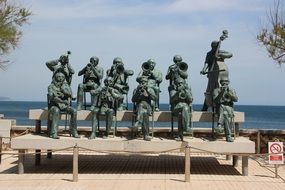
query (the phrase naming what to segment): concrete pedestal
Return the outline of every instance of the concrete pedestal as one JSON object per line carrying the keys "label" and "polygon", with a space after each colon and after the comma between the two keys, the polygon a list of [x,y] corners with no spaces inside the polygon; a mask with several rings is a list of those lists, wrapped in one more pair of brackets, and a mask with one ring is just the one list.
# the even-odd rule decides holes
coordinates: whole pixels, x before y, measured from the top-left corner
{"label": "concrete pedestal", "polygon": [[[55,150],[70,148],[79,147],[79,154],[81,149],[85,149],[97,151],[116,152],[148,153],[157,153],[175,151],[184,152],[186,147],[191,148],[191,153],[196,152],[212,152],[224,154],[238,154],[255,153],[255,143],[243,137],[239,137],[233,142],[226,142],[225,140],[207,141],[205,139],[195,138],[185,138],[183,143],[170,139],[154,138],[150,141],[145,141],[141,139],[128,140],[128,139],[117,137],[105,139],[99,138],[92,140],[82,137],[78,139],[61,135],[60,139],[52,139],[45,136],[29,134],[19,137],[13,138],[11,142],[11,148],[18,150],[22,152],[25,150],[39,150],[37,153],[40,155],[40,150]],[[248,175],[248,157],[243,155],[242,162],[242,169],[243,175]],[[19,174],[24,173],[24,162],[21,155],[19,158]],[[40,157],[41,156],[36,156],[36,164],[40,164]]]}

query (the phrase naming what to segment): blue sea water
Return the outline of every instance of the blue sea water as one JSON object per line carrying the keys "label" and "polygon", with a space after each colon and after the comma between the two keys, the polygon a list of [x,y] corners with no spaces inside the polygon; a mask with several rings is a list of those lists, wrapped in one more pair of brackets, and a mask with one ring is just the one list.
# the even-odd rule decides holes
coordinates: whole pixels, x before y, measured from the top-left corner
{"label": "blue sea water", "polygon": [[[234,110],[238,111],[245,112],[245,123],[241,124],[241,128],[252,129],[285,129],[285,106],[266,106],[244,105],[236,105]],[[4,114],[5,118],[16,119],[17,125],[34,125],[34,121],[28,119],[28,115],[29,109],[41,109],[47,107],[47,103],[45,102],[16,101],[0,101],[0,114]],[[194,127],[211,127],[211,123],[194,123]],[[160,107],[161,110],[168,110],[169,108],[168,104],[161,104]],[[193,104],[194,110],[201,110],[202,105]],[[131,104],[128,108],[132,108]]]}

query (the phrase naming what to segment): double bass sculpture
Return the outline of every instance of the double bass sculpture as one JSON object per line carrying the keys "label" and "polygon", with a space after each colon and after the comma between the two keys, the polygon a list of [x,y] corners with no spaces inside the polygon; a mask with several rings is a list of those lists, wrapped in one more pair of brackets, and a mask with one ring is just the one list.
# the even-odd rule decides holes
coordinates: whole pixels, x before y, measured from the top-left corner
{"label": "double bass sculpture", "polygon": [[[205,98],[203,106],[202,111],[207,111],[209,107],[212,107],[213,119],[212,131],[213,137],[220,133],[224,132],[226,137],[226,141],[232,142],[231,133],[232,133],[231,129],[234,124],[234,110],[233,108],[234,102],[237,102],[238,98],[234,90],[229,87],[229,73],[228,68],[224,61],[232,57],[232,53],[222,50],[220,50],[221,42],[228,38],[228,31],[224,30],[221,35],[219,41],[212,41],[211,46],[211,50],[207,53],[203,69],[201,70],[200,74],[205,75],[207,74],[208,79],[208,83],[207,88],[205,94]],[[217,126],[214,126],[214,118],[216,114],[218,121]]]}

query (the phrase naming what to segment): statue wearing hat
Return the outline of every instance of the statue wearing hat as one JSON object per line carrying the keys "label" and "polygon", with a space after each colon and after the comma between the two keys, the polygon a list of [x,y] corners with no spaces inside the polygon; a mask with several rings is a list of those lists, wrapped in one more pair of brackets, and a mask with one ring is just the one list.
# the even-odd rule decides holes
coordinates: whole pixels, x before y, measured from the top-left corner
{"label": "statue wearing hat", "polygon": [[215,133],[220,133],[224,130],[225,135],[226,137],[226,141],[230,142],[234,142],[231,136],[232,132],[231,129],[234,124],[234,110],[233,105],[234,107],[234,102],[237,102],[238,100],[235,90],[229,87],[229,80],[225,79],[221,79],[220,82],[220,87],[215,89],[213,93],[213,95],[214,105],[216,109],[216,113],[218,117],[218,123],[214,130],[215,130]]}
{"label": "statue wearing hat", "polygon": [[48,87],[48,106],[49,118],[48,118],[51,122],[49,126],[49,130],[48,132],[50,137],[56,139],[58,139],[58,126],[61,112],[65,113],[70,114],[70,133],[73,137],[78,138],[79,138],[79,136],[77,132],[77,112],[70,104],[72,93],[70,86],[66,83],[64,74],[60,72],[56,72],[54,76],[54,80],[52,82]]}
{"label": "statue wearing hat", "polygon": [[227,65],[224,62],[225,59],[230,59],[233,55],[232,53],[222,50],[220,50],[221,42],[227,38],[228,36],[228,31],[224,30],[221,36],[219,41],[212,41],[211,44],[211,49],[207,54],[205,60],[204,66],[200,73],[200,74],[205,75],[207,75],[208,81],[208,82],[205,94],[205,98],[203,106],[202,111],[207,111],[209,107],[213,107],[213,102],[212,98],[214,89],[218,88],[219,86],[219,80],[223,78],[224,79],[228,79],[229,77]]}
{"label": "statue wearing hat", "polygon": [[47,62],[46,65],[53,73],[53,75],[52,79],[54,80],[54,77],[57,72],[59,72],[63,73],[65,77],[65,81],[66,81],[68,85],[70,85],[72,80],[72,75],[75,73],[73,69],[69,63],[69,55],[72,53],[69,51],[68,50],[67,54],[61,55],[59,59],[53,60]]}
{"label": "statue wearing hat", "polygon": [[149,59],[149,60],[143,63],[142,66],[142,70],[139,74],[136,80],[138,83],[142,83],[140,82],[146,78],[148,87],[152,88],[155,92],[157,94],[157,98],[154,103],[154,111],[159,111],[159,96],[160,90],[159,86],[162,81],[162,74],[159,70],[155,68],[156,64],[154,60],[153,59]]}
{"label": "statue wearing hat", "polygon": [[191,133],[192,131],[192,124],[191,120],[192,116],[192,105],[193,99],[191,89],[187,84],[182,78],[176,78],[174,81],[174,85],[173,89],[169,92],[170,94],[170,101],[172,109],[171,111],[172,111],[173,116],[177,116],[178,120],[178,135],[176,138],[177,141],[183,141],[183,132]]}
{"label": "statue wearing hat", "polygon": [[152,105],[153,103],[157,98],[157,94],[153,88],[153,87],[148,85],[148,79],[146,78],[141,78],[141,80],[139,84],[133,93],[132,102],[134,103],[135,107],[134,111],[136,115],[136,122],[134,126],[136,129],[141,128],[142,130],[144,140],[149,141],[152,139],[149,135],[149,118],[153,113]]}
{"label": "statue wearing hat", "polygon": [[123,103],[123,95],[127,95],[129,90],[128,79],[128,78],[134,74],[134,71],[125,69],[124,64],[121,58],[117,57],[113,59],[113,63],[110,70],[109,68],[107,71],[107,77],[111,77],[113,82],[112,85],[113,88],[118,90],[121,94],[122,96],[120,96],[121,98],[117,100],[118,105],[116,106],[118,111],[121,111],[126,109],[128,105],[124,105]]}
{"label": "statue wearing hat", "polygon": [[100,88],[101,83],[103,76],[103,68],[99,66],[98,67],[99,62],[99,58],[94,56],[90,58],[90,63],[88,63],[80,72],[79,70],[78,76],[84,75],[83,76],[83,83],[80,83],[78,86],[77,97],[77,109],[78,111],[82,109],[83,99],[83,93],[87,91],[90,92],[91,96],[91,104],[92,104],[97,100],[98,94],[94,93],[97,92],[99,92],[94,90]]}
{"label": "statue wearing hat", "polygon": [[103,138],[107,138],[109,134],[110,128],[112,127],[113,123],[113,117],[115,112],[116,100],[122,98],[119,96],[122,96],[120,92],[112,87],[113,81],[111,77],[107,77],[104,81],[105,86],[100,89],[99,88],[95,90],[98,95],[98,97],[97,101],[93,103],[90,109],[92,113],[92,132],[89,138],[89,139],[93,139],[96,138],[96,130],[98,126],[98,118],[101,114],[101,116],[105,116],[106,120],[106,129]]}

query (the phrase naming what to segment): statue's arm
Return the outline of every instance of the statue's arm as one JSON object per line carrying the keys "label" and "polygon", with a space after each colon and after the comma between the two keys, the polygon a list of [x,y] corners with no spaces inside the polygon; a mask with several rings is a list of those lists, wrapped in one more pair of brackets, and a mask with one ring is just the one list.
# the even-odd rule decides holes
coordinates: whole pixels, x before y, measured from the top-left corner
{"label": "statue's arm", "polygon": [[153,89],[154,88],[147,87],[147,89],[146,89],[148,93],[147,93],[151,100],[157,100],[157,95]]}
{"label": "statue's arm", "polygon": [[191,88],[187,88],[186,90],[187,100],[188,104],[192,103],[193,102],[193,98]]}
{"label": "statue's arm", "polygon": [[177,70],[177,71],[182,78],[185,79],[189,76],[188,75],[187,71],[184,71],[180,69]]}
{"label": "statue's arm", "polygon": [[131,76],[135,73],[134,72],[133,70],[125,70],[124,74],[125,72],[125,75],[130,76]]}
{"label": "statue's arm", "polygon": [[58,104],[59,103],[66,103],[66,101],[62,99],[63,93],[59,92],[61,93],[56,92],[58,91],[54,89],[53,86],[49,86],[48,89],[48,93],[50,101],[52,101]]}
{"label": "statue's arm", "polygon": [[78,72],[78,76],[79,76],[83,75],[86,71],[86,67],[83,68],[83,69]]}
{"label": "statue's arm", "polygon": [[176,104],[174,103],[178,102],[179,98],[179,92],[177,91],[172,91],[172,93],[170,95],[170,103],[172,104]]}
{"label": "statue's arm", "polygon": [[168,69],[167,73],[165,79],[166,77],[166,81],[167,80],[171,79],[172,72],[171,65]]}
{"label": "statue's arm", "polygon": [[200,74],[204,75],[209,71],[209,67],[210,57],[213,56],[209,53],[207,53],[205,60],[204,65],[201,71],[200,70]]}
{"label": "statue's arm", "polygon": [[154,70],[152,73],[155,79],[156,83],[158,83],[158,84],[162,82],[163,79],[162,74],[159,70]]}
{"label": "statue's arm", "polygon": [[132,102],[135,103],[139,102],[139,97],[140,97],[138,92],[138,88],[135,88],[133,94],[132,98]]}
{"label": "statue's arm", "polygon": [[113,88],[110,88],[110,91],[111,95],[114,99],[118,99],[122,98],[122,97],[121,93],[117,90]]}
{"label": "statue's arm", "polygon": [[68,62],[67,66],[70,73],[70,74],[74,74],[76,72],[74,70]]}
{"label": "statue's arm", "polygon": [[99,67],[93,67],[92,69],[94,73],[97,77],[97,78],[101,80],[103,78],[104,72],[103,68]]}
{"label": "statue's arm", "polygon": [[72,97],[72,90],[70,86],[66,84],[62,86],[61,91],[66,97]]}
{"label": "statue's arm", "polygon": [[111,75],[111,69],[108,69],[106,72],[107,76],[110,77]]}
{"label": "statue's arm", "polygon": [[141,79],[143,78],[143,71],[140,71],[140,72],[137,77],[136,80],[138,83],[141,83]]}
{"label": "statue's arm", "polygon": [[209,66],[207,62],[206,63],[205,61],[204,66],[200,72],[200,74],[204,75],[208,72],[209,68]]}
{"label": "statue's arm", "polygon": [[58,60],[53,60],[46,62],[46,66],[52,71],[56,70],[54,68],[54,65],[55,67],[58,63]]}
{"label": "statue's arm", "polygon": [[234,89],[232,89],[230,90],[230,94],[232,98],[233,103],[234,102],[237,102],[238,101],[238,97]]}
{"label": "statue's arm", "polygon": [[221,99],[222,98],[225,91],[224,89],[221,90],[220,88],[216,88],[213,92],[213,99],[216,104],[219,104]]}

